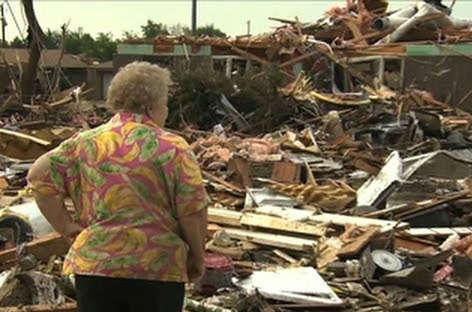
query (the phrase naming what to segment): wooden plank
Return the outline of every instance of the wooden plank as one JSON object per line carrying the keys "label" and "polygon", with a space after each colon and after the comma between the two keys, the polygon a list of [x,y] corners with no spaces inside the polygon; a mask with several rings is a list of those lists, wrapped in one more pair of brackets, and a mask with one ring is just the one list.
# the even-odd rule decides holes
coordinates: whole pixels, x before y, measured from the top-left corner
{"label": "wooden plank", "polygon": [[[48,261],[52,255],[56,255],[60,256],[64,255],[68,252],[69,246],[65,240],[57,233],[52,233],[28,243],[26,246],[27,253],[33,254],[38,260],[43,261]],[[14,265],[15,265],[17,257],[17,251],[15,247],[0,252],[0,268],[5,269]]]}
{"label": "wooden plank", "polygon": [[291,264],[296,264],[298,261],[289,255],[282,251],[278,249],[274,249],[276,250],[273,250],[273,253],[284,260]]}
{"label": "wooden plank", "polygon": [[318,236],[324,236],[325,228],[319,225],[314,225],[292,220],[288,220],[282,217],[279,217],[262,214],[250,213],[244,213],[222,209],[212,208],[208,208],[208,220],[210,223],[214,223],[222,225],[227,225],[235,227],[239,227],[243,225],[263,228],[294,233]]}
{"label": "wooden plank", "polygon": [[381,233],[387,232],[393,229],[403,229],[409,227],[409,224],[404,222],[400,222],[368,218],[348,216],[336,214],[323,213],[325,214],[314,215],[310,216],[308,220],[319,223],[330,223],[338,225],[346,225],[350,224],[360,226],[379,226],[381,229]]}
{"label": "wooden plank", "polygon": [[208,222],[213,223],[234,226],[239,227],[240,225],[240,220],[242,216],[242,213],[235,211],[225,210],[227,209],[208,208]]}
{"label": "wooden plank", "polygon": [[207,178],[215,182],[220,184],[226,188],[230,191],[235,192],[240,194],[244,194],[245,192],[244,190],[220,178],[213,175],[208,172],[203,170],[203,175]]}
{"label": "wooden plank", "polygon": [[31,141],[41,145],[46,146],[51,145],[51,142],[45,140],[26,134],[10,130],[4,129],[0,129],[0,133],[8,135],[13,136]]}
{"label": "wooden plank", "polygon": [[472,234],[472,228],[470,227],[455,227],[451,228],[414,228],[403,231],[407,234],[416,237],[427,236],[446,237],[455,234],[455,233],[461,236],[464,236]]}
{"label": "wooden plank", "polygon": [[214,253],[224,255],[229,257],[233,259],[239,260],[243,259],[243,258],[246,253],[242,248],[238,247],[223,247],[217,246],[213,244],[208,244],[205,249]]}
{"label": "wooden plank", "polygon": [[348,225],[350,224],[360,226],[377,226],[381,227],[381,233],[390,231],[394,228],[399,229],[403,229],[409,227],[409,223],[403,222],[399,223],[395,221],[391,221],[371,218],[357,217],[335,214],[324,213],[322,214],[317,214],[313,211],[291,208],[268,206],[263,206],[255,209],[256,212],[261,213],[278,216],[284,219],[302,221],[308,220],[316,223],[320,223],[342,225]]}
{"label": "wooden plank", "polygon": [[374,228],[370,228],[368,229],[362,234],[358,237],[353,239],[353,240],[346,245],[342,247],[342,249],[338,251],[337,256],[340,257],[351,257],[357,255],[380,231],[378,227]]}
{"label": "wooden plank", "polygon": [[323,236],[325,233],[325,226],[317,226],[296,221],[287,220],[277,217],[270,216],[251,213],[246,213],[241,216],[241,225],[251,226],[265,228],[282,231],[294,233],[305,234],[317,236]]}
{"label": "wooden plank", "polygon": [[254,232],[246,230],[239,229],[225,228],[225,232],[233,239],[246,240],[257,244],[281,248],[290,250],[301,251],[310,251],[314,248],[316,244],[316,240],[305,239],[294,237],[288,236],[269,233]]}
{"label": "wooden plank", "polygon": [[76,312],[77,310],[77,304],[75,303],[66,303],[66,304],[54,306],[55,305],[43,305],[45,304],[38,305],[34,305],[18,307],[4,307],[0,308],[0,312],[22,312],[26,311],[31,312]]}

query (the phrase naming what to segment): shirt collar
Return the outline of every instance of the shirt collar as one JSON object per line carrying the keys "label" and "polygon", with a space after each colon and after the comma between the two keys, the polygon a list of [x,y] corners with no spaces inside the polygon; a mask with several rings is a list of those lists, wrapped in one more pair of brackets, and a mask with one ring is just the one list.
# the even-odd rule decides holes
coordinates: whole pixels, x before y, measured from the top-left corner
{"label": "shirt collar", "polygon": [[132,122],[144,124],[152,127],[159,128],[152,120],[150,117],[145,114],[141,114],[133,113],[125,111],[119,111],[112,117],[111,121],[112,123],[117,122],[125,123]]}

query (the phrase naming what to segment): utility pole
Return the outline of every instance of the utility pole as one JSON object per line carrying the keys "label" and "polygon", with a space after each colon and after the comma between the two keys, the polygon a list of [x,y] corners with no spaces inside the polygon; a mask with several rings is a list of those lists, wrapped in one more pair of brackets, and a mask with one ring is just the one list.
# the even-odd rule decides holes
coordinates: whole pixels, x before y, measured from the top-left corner
{"label": "utility pole", "polygon": [[3,2],[0,6],[1,21],[2,33],[2,47],[5,48],[6,48],[6,40],[5,33],[6,23],[4,9],[4,4]]}
{"label": "utility pole", "polygon": [[192,34],[195,35],[196,35],[197,21],[197,0],[192,0]]}

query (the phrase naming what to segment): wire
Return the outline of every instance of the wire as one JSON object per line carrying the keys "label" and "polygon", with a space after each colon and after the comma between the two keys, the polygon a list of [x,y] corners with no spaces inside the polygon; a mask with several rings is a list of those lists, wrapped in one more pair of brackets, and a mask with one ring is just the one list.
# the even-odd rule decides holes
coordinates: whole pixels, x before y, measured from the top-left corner
{"label": "wire", "polygon": [[8,0],[4,0],[4,3],[6,3],[11,14],[15,24],[18,30],[20,38],[23,40],[24,40],[23,32],[24,32],[20,27],[17,20],[15,15]]}

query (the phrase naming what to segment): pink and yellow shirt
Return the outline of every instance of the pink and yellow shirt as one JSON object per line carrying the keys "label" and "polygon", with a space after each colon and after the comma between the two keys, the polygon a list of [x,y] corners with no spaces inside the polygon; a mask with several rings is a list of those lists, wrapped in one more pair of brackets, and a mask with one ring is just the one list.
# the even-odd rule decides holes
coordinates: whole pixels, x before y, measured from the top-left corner
{"label": "pink and yellow shirt", "polygon": [[39,181],[29,181],[30,187],[44,196],[61,194],[71,197],[81,223],[84,228],[73,244],[64,262],[64,273],[179,282],[187,282],[186,262],[188,247],[181,237],[178,219],[205,209],[209,201],[204,187],[200,170],[193,154],[185,140],[158,127],[146,116],[124,112],[119,112],[107,123],[97,128],[79,133],[63,143],[50,153],[50,172]]}

